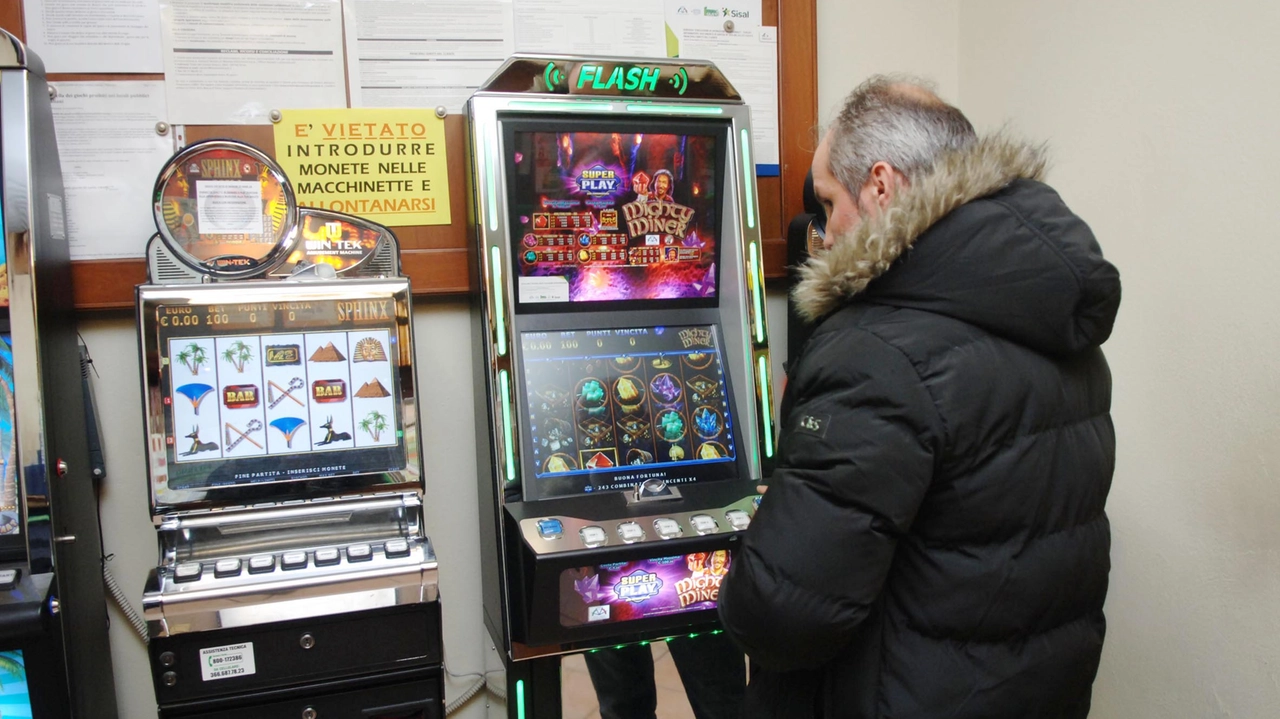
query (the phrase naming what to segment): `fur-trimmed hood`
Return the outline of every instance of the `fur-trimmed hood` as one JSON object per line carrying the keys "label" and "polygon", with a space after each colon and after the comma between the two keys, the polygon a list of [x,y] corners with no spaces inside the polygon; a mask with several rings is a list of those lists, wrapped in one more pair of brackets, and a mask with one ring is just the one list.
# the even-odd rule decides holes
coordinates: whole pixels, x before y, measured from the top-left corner
{"label": "fur-trimmed hood", "polygon": [[1001,134],[982,138],[966,150],[946,154],[930,170],[915,177],[880,215],[864,220],[851,235],[839,238],[831,251],[820,252],[803,264],[793,297],[800,316],[816,322],[854,299],[931,311],[960,319],[1044,352],[1064,354],[1101,344],[1110,334],[1120,296],[1119,272],[1105,261],[1089,227],[1071,212],[1052,189],[1041,183],[1046,164],[1043,147],[1030,145]]}

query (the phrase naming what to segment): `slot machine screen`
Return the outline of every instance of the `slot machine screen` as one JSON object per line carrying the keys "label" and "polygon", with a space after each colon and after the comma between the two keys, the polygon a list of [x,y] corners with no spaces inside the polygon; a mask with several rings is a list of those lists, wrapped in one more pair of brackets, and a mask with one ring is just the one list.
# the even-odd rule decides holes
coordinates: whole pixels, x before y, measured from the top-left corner
{"label": "slot machine screen", "polygon": [[667,120],[659,124],[615,121],[609,125],[531,120],[505,123],[508,189],[518,311],[609,309],[607,303],[627,302],[629,306],[711,306],[716,300],[723,215],[725,124]]}
{"label": "slot machine screen", "polygon": [[24,657],[21,650],[0,651],[0,717],[29,718],[33,715]]}
{"label": "slot machine screen", "polygon": [[704,326],[624,328],[551,332],[525,332],[521,334],[526,402],[530,416],[526,452],[525,500],[625,489],[650,479],[661,479],[672,485],[738,477],[735,431],[716,327]]}
{"label": "slot machine screen", "polygon": [[213,305],[153,303],[161,367],[161,390],[167,449],[167,489],[182,490],[303,480],[320,477],[399,471],[407,468],[401,412],[400,372],[412,365],[407,333],[401,331],[395,297],[377,299],[231,303]]}

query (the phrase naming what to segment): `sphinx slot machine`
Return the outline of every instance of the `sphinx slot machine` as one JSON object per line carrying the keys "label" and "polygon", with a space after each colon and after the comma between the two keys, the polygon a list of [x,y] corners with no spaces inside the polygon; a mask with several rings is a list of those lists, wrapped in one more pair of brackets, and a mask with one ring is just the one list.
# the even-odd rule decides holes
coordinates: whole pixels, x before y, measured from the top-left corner
{"label": "sphinx slot machine", "polygon": [[772,461],[774,438],[760,247],[748,110],[715,65],[696,61],[513,56],[468,102],[473,211],[482,291],[476,301],[474,349],[483,378],[476,388],[485,621],[507,662],[508,715],[559,716],[558,655],[719,631],[716,608],[719,586],[759,502],[756,487]]}
{"label": "sphinx slot machine", "polygon": [[75,317],[71,294],[70,252],[59,159],[52,119],[51,94],[40,59],[11,35],[0,30],[0,166],[4,236],[0,248],[0,717],[115,717],[117,713],[103,580],[103,559],[97,507],[97,488],[90,464]]}
{"label": "sphinx slot machine", "polygon": [[400,272],[397,241],[388,229],[353,216],[297,207],[287,178],[271,158],[251,146],[229,141],[190,144],[171,159],[157,180],[153,205],[159,233],[147,244],[150,283],[137,288],[151,510],[160,555],[143,594],[154,688],[162,717],[347,717],[436,719],[443,716],[442,649],[436,559],[423,525],[423,489],[409,282]]}

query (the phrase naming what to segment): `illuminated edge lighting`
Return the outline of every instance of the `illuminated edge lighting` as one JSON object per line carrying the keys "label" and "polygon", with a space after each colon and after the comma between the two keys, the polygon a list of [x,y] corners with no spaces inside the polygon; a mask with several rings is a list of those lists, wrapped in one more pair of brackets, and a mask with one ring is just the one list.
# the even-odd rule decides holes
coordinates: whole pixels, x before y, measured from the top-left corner
{"label": "illuminated edge lighting", "polygon": [[753,188],[754,170],[750,154],[750,146],[748,129],[743,128],[741,132],[741,140],[744,174],[743,179],[746,192],[746,205],[745,212],[749,229],[755,229],[755,215],[756,211]]}
{"label": "illuminated edge lighting", "polygon": [[487,126],[483,132],[484,137],[483,148],[484,156],[481,163],[481,170],[486,174],[487,210],[490,230],[496,232],[498,228],[496,177],[497,152],[494,146],[494,138],[496,131],[491,132]]}
{"label": "illuminated edge lighting", "polygon": [[628,112],[647,114],[676,114],[699,115],[720,115],[724,114],[724,108],[717,106],[653,104],[629,104],[626,108]]}
{"label": "illuminated edge lighting", "polygon": [[773,443],[773,430],[771,420],[771,402],[769,394],[769,377],[767,369],[767,356],[763,354],[758,359],[758,365],[760,377],[761,394],[763,409],[763,423],[765,435],[765,450],[767,458],[772,458],[774,452]]}
{"label": "illuminated edge lighting", "polygon": [[530,100],[515,100],[508,103],[506,108],[521,110],[553,110],[557,111],[570,110],[593,112],[613,112],[612,102],[602,102],[549,100],[544,101]]}
{"label": "illuminated edge lighting", "polygon": [[491,257],[490,270],[497,335],[497,350],[499,356],[505,356],[507,352],[507,343],[505,323],[505,308],[501,259],[501,249],[495,244],[491,249]]}
{"label": "illuminated edge lighting", "polygon": [[762,300],[761,275],[759,271],[759,261],[757,251],[757,243],[753,240],[749,245],[749,256],[752,290],[755,314],[755,331],[757,344],[763,344],[765,340],[765,321]]}
{"label": "illuminated edge lighting", "polygon": [[511,482],[516,480],[513,441],[513,433],[511,423],[511,398],[509,388],[509,376],[507,370],[499,370],[500,393],[502,405],[502,411],[504,438],[504,455],[506,471],[506,481]]}
{"label": "illuminated edge lighting", "polygon": [[524,679],[517,680],[515,689],[516,697],[517,713],[518,719],[525,719],[526,714],[525,712],[524,689]]}

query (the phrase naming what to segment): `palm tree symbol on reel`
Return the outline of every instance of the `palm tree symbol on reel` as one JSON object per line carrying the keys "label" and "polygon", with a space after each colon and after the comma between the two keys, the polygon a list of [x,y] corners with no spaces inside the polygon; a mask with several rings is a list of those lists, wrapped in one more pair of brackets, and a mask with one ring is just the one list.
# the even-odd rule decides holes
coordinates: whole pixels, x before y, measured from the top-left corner
{"label": "palm tree symbol on reel", "polygon": [[246,365],[253,357],[252,348],[241,340],[237,340],[226,348],[222,354],[223,360],[233,365],[238,373],[243,373]]}
{"label": "palm tree symbol on reel", "polygon": [[193,376],[199,375],[200,368],[208,362],[207,350],[200,344],[193,342],[187,345],[174,356],[176,360],[188,368]]}
{"label": "palm tree symbol on reel", "polygon": [[389,427],[388,418],[376,410],[368,413],[358,424],[360,429],[370,435],[375,443],[380,442],[380,434]]}

